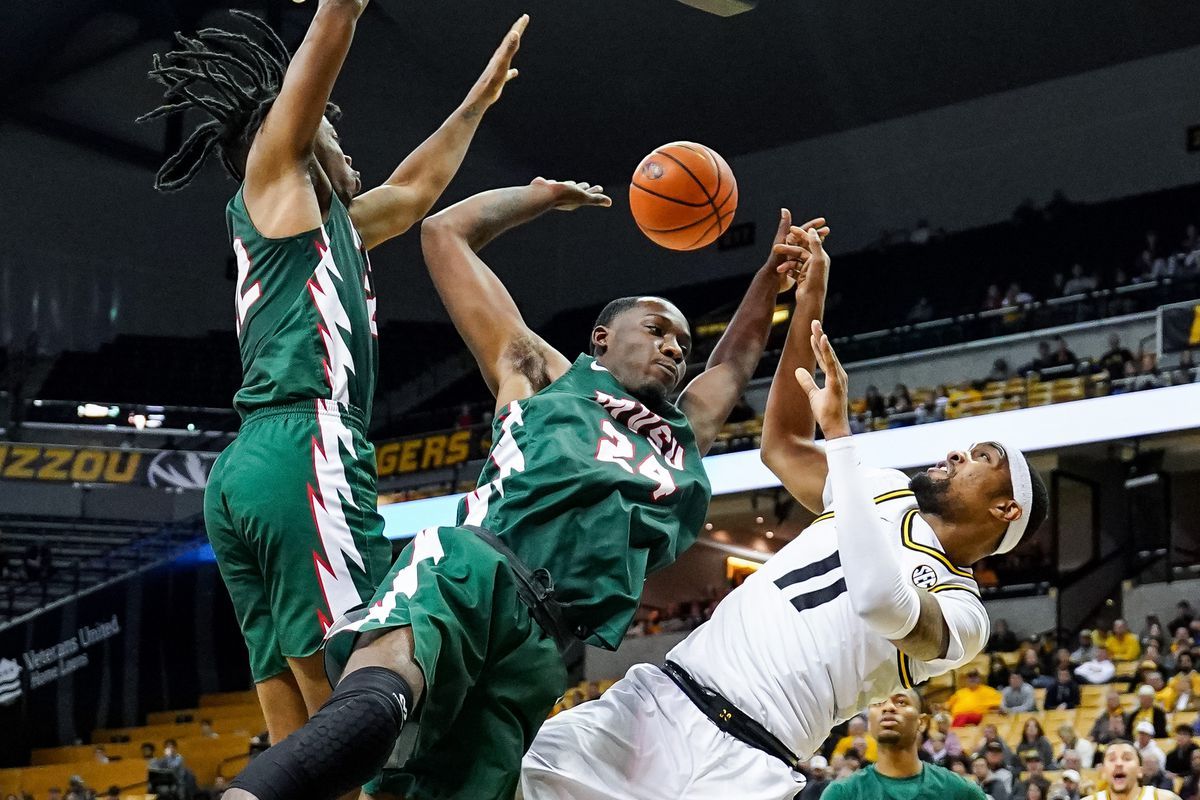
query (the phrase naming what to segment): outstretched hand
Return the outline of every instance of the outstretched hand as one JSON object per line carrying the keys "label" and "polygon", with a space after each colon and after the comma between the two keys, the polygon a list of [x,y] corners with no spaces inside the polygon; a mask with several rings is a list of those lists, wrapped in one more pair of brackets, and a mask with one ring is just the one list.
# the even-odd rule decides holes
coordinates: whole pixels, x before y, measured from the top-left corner
{"label": "outstretched hand", "polygon": [[555,210],[566,211],[572,211],[582,206],[610,207],[613,201],[603,193],[603,187],[599,185],[592,185],[585,182],[549,180],[539,177],[531,181],[531,186],[543,186],[552,190],[556,195],[552,206]]}
{"label": "outstretched hand", "polygon": [[772,248],[772,258],[781,277],[780,291],[784,291],[796,284],[798,292],[813,286],[825,287],[828,277],[830,259],[823,247],[823,241],[831,233],[824,217],[814,218],[800,226],[790,226],[790,215],[785,211]]}
{"label": "outstretched hand", "polygon": [[479,110],[483,110],[495,103],[500,97],[506,84],[518,76],[519,71],[511,66],[520,45],[522,35],[530,20],[529,14],[524,14],[515,22],[494,54],[468,96],[467,106],[480,106]]}
{"label": "outstretched hand", "polygon": [[810,342],[818,364],[825,376],[825,387],[819,386],[811,373],[803,368],[798,368],[795,373],[796,379],[807,395],[815,419],[828,439],[838,438],[850,435],[848,404],[848,381],[846,372],[840,363],[827,336],[823,331],[820,321],[813,320]]}

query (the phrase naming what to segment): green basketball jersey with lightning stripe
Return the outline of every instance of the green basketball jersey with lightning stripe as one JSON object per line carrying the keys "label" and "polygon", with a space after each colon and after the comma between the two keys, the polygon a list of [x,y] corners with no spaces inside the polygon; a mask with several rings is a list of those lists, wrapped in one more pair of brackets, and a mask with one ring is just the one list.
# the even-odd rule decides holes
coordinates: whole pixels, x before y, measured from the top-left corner
{"label": "green basketball jersey with lightning stripe", "polygon": [[242,190],[227,205],[227,222],[237,262],[236,319],[244,381],[233,402],[241,416],[264,406],[314,399],[357,408],[369,420],[378,368],[378,354],[374,296],[369,259],[344,204],[333,195],[327,221],[317,229],[277,240],[259,234],[245,207]]}
{"label": "green basketball jersey with lightning stripe", "polygon": [[635,398],[594,358],[581,355],[567,373],[537,394],[509,405],[494,421],[492,450],[477,487],[461,503],[458,522],[492,529],[531,568],[546,568],[551,574],[568,622],[591,644],[615,649],[635,615],[646,575],[669,564],[694,541],[707,513],[711,490],[691,426],[680,408],[666,402],[652,411]]}

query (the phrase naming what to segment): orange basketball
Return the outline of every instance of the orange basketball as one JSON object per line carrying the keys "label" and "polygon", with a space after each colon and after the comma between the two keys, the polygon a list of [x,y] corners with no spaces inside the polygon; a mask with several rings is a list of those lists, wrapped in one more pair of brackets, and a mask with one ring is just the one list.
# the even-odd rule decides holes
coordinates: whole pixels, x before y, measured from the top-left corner
{"label": "orange basketball", "polygon": [[703,145],[681,141],[662,146],[644,158],[635,171],[630,189],[630,204],[633,216],[642,232],[658,245],[674,250],[695,250],[711,244],[727,229],[735,214],[738,200],[737,184],[729,165],[718,153]]}

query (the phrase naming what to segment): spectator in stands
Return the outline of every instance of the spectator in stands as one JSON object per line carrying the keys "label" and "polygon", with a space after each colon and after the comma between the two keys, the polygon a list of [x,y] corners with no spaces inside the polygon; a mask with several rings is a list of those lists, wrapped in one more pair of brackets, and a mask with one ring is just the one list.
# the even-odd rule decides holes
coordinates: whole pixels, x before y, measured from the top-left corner
{"label": "spectator in stands", "polygon": [[1149,350],[1141,353],[1134,375],[1136,379],[1133,387],[1133,391],[1139,391],[1158,388],[1165,384],[1158,372],[1157,355]]}
{"label": "spectator in stands", "polygon": [[[1016,670],[1027,683],[1035,688],[1046,688],[1038,651],[1030,648],[1022,651]],[[1053,678],[1049,678],[1050,682],[1053,682]]]}
{"label": "spectator in stands", "polygon": [[1048,711],[1056,709],[1072,709],[1077,708],[1080,702],[1080,689],[1078,684],[1073,678],[1069,668],[1058,668],[1055,682],[1047,690],[1044,702],[1044,709]]}
{"label": "spectator in stands", "polygon": [[885,400],[875,385],[868,385],[865,392],[864,399],[866,410],[874,419],[884,419],[887,415]]}
{"label": "spectator in stands", "polygon": [[989,659],[989,672],[987,683],[991,687],[1001,690],[1007,687],[1011,673],[1004,659],[994,652]]}
{"label": "spectator in stands", "polygon": [[1109,650],[1105,647],[1100,647],[1095,650],[1093,658],[1080,664],[1075,670],[1075,675],[1082,682],[1092,684],[1106,684],[1111,682],[1115,676],[1116,668],[1109,656]]}
{"label": "spectator in stands", "polygon": [[1010,791],[1006,781],[1011,778],[1011,773],[1001,766],[1000,773],[994,772],[990,769],[988,759],[983,756],[978,756],[972,761],[971,774],[973,781],[986,795],[994,800],[1010,800]]}
{"label": "spectator in stands", "polygon": [[1000,693],[1000,714],[1018,714],[1022,711],[1032,711],[1037,709],[1037,705],[1033,698],[1033,687],[1027,684],[1018,671],[1008,676],[1008,684]]}
{"label": "spectator in stands", "polygon": [[981,676],[978,669],[970,668],[966,675],[966,686],[960,688],[953,693],[947,701],[947,708],[952,716],[954,727],[978,724],[985,713],[997,709],[1001,703],[1001,695],[996,689],[982,684]]}
{"label": "spectator in stands", "polygon": [[1127,727],[1125,718],[1118,716],[1107,717],[1107,724],[1104,732],[1096,738],[1098,756],[1098,760],[1102,760],[1107,745],[1115,741],[1123,740],[1127,739]]}
{"label": "spectator in stands", "polygon": [[1083,265],[1077,262],[1072,266],[1071,273],[1071,278],[1067,280],[1063,287],[1062,293],[1064,296],[1082,293],[1094,290],[1098,285],[1098,280],[1094,274],[1086,274]]}
{"label": "spectator in stands", "polygon": [[151,769],[159,769],[172,771],[178,775],[181,784],[186,768],[183,757],[178,752],[176,739],[167,739],[164,743],[163,755],[152,760],[149,765]]}
{"label": "spectator in stands", "polygon": [[1013,282],[1010,285],[1002,301],[1003,307],[1023,305],[1033,301],[1033,295],[1028,292],[1021,289],[1019,283]]}
{"label": "spectator in stands", "polygon": [[1078,648],[1070,654],[1070,660],[1072,664],[1077,665],[1093,659],[1095,654],[1095,645],[1094,645],[1091,631],[1087,629],[1082,629],[1079,634]]}
{"label": "spectator in stands", "polygon": [[1053,365],[1053,358],[1051,348],[1049,341],[1043,340],[1037,344],[1037,354],[1034,359],[1019,369],[1019,374],[1024,375],[1031,372],[1038,372],[1047,369]]}
{"label": "spectator in stands", "polygon": [[1081,796],[1080,786],[1081,776],[1079,769],[1069,768],[1064,770],[1062,774],[1063,790],[1061,800],[1080,800]]}
{"label": "spectator in stands", "polygon": [[156,749],[154,744],[149,742],[141,744],[141,756],[144,760],[149,761],[153,760],[156,756]]}
{"label": "spectator in stands", "polygon": [[1187,773],[1182,787],[1179,793],[1182,800],[1200,800],[1200,750],[1195,750],[1192,754],[1190,761],[1190,767]]}
{"label": "spectator in stands", "polygon": [[471,427],[476,422],[470,403],[462,403],[459,408],[455,424],[456,428],[461,429],[466,429]]}
{"label": "spectator in stands", "polygon": [[899,414],[909,412],[913,410],[913,404],[911,395],[906,385],[902,383],[897,383],[892,393],[887,400],[887,410],[888,414]]}
{"label": "spectator in stands", "polygon": [[873,763],[878,759],[878,743],[875,738],[868,733],[866,720],[860,716],[856,716],[849,721],[846,735],[841,738],[836,744],[833,751],[834,756],[843,756],[851,749],[856,750],[864,762]]}
{"label": "spectator in stands", "polygon": [[95,800],[95,793],[88,788],[80,775],[74,775],[69,780],[68,791],[64,800]]}
{"label": "spectator in stands", "polygon": [[1194,358],[1192,349],[1188,349],[1180,353],[1178,362],[1176,368],[1170,373],[1170,379],[1171,385],[1181,385],[1193,382],[1200,382],[1200,371],[1196,370]]}
{"label": "spectator in stands", "polygon": [[984,382],[1000,382],[1007,381],[1012,375],[1012,371],[1005,357],[995,359],[991,370],[984,378]]}
{"label": "spectator in stands", "polygon": [[1181,628],[1187,629],[1196,617],[1188,600],[1181,600],[1176,606],[1176,616],[1168,624],[1168,629],[1175,631]]}
{"label": "spectator in stands", "polygon": [[1045,767],[1041,755],[1035,751],[1031,751],[1025,759],[1025,763],[1028,774],[1026,778],[1016,783],[1013,794],[1019,797],[1027,797],[1028,786],[1033,783],[1040,789],[1043,799],[1050,789],[1050,781],[1045,777],[1044,772]]}
{"label": "spectator in stands", "polygon": [[[986,646],[986,652],[990,653],[1015,651],[1018,647],[1018,640],[1005,619],[997,619],[994,625],[993,630]],[[1004,360],[999,358],[998,363]]]}
{"label": "spectator in stands", "polygon": [[1060,367],[1065,366],[1072,366],[1076,364],[1077,360],[1076,356],[1070,349],[1062,336],[1059,336],[1055,338],[1056,343],[1056,347],[1051,357],[1051,365]]}
{"label": "spectator in stands", "polygon": [[1194,661],[1191,654],[1188,650],[1181,650],[1176,656],[1176,674],[1170,679],[1169,684],[1174,690],[1178,698],[1177,705],[1187,709],[1195,709],[1200,699],[1200,673],[1194,669]]}
{"label": "spectator in stands", "polygon": [[1163,763],[1160,757],[1154,753],[1145,753],[1143,757],[1142,773],[1143,771],[1142,785],[1170,791],[1174,789],[1174,779],[1163,771]]}
{"label": "spectator in stands", "polygon": [[1116,380],[1126,376],[1126,365],[1134,361],[1133,353],[1121,344],[1119,334],[1113,333],[1108,336],[1108,349],[1098,359],[1097,366],[1108,373],[1111,379]]}
{"label": "spectator in stands", "polygon": [[934,309],[926,296],[921,296],[917,302],[908,312],[906,316],[906,322],[911,323],[917,323],[929,321],[933,318]]}
{"label": "spectator in stands", "polygon": [[203,719],[200,723],[200,735],[202,738],[213,739],[219,738],[220,735],[213,729],[212,722],[210,719]]}
{"label": "spectator in stands", "polygon": [[932,395],[915,408],[916,424],[926,424],[945,420],[945,404],[938,405],[938,398]]}
{"label": "spectator in stands", "polygon": [[1179,776],[1184,776],[1189,772],[1193,754],[1200,748],[1193,740],[1193,732],[1187,724],[1180,724],[1175,726],[1175,745],[1171,752],[1167,754],[1164,764],[1166,770]]}
{"label": "spectator in stands", "polygon": [[1166,756],[1155,740],[1155,727],[1153,723],[1144,720],[1136,723],[1134,730],[1136,737],[1135,746],[1141,755],[1144,763],[1148,756],[1153,755],[1157,757],[1160,765],[1165,762]]}
{"label": "spectator in stands", "polygon": [[1138,704],[1126,717],[1126,728],[1131,729],[1136,733],[1140,732],[1144,726],[1148,726],[1151,738],[1164,738],[1168,736],[1168,731],[1166,714],[1163,708],[1156,703],[1154,688],[1144,684],[1137,692]]}
{"label": "spectator in stands", "polygon": [[998,742],[989,742],[984,751],[983,757],[992,776],[999,782],[999,786],[1003,787],[1006,795],[1010,795],[1014,782],[1014,776],[1013,771],[1009,769],[1008,762],[1005,756],[1005,748]]}
{"label": "spectator in stands", "polygon": [[1120,722],[1120,735],[1123,736],[1125,728],[1124,721],[1124,713],[1121,705],[1120,694],[1114,689],[1110,689],[1105,696],[1106,707],[1098,716],[1089,734],[1089,738],[1096,743],[1106,743],[1111,740],[1111,723],[1114,719]]}
{"label": "spectator in stands", "polygon": [[999,308],[1003,305],[1003,297],[997,284],[993,284],[988,287],[982,306],[982,310],[993,310]]}
{"label": "spectator in stands", "polygon": [[1155,703],[1165,710],[1173,710],[1177,699],[1177,695],[1174,689],[1165,683],[1162,673],[1158,671],[1151,671],[1146,676],[1146,681],[1145,685],[1154,690],[1154,697]]}
{"label": "spectator in stands", "polygon": [[105,800],[120,800],[121,795],[119,786],[113,785],[106,790],[105,796]]}
{"label": "spectator in stands", "polygon": [[829,763],[823,756],[815,755],[808,762],[806,766],[802,766],[801,771],[807,777],[807,785],[794,800],[818,800],[830,783],[829,778]]}
{"label": "spectator in stands", "polygon": [[1044,765],[1053,764],[1053,748],[1049,740],[1045,735],[1040,722],[1037,718],[1029,718],[1024,723],[1021,736],[1015,748],[1017,756],[1027,764],[1031,756],[1035,754],[1041,759]]}
{"label": "spectator in stands", "polygon": [[110,763],[110,759],[105,751],[105,748],[101,745],[97,745],[93,751],[93,758],[97,763],[104,764]]}

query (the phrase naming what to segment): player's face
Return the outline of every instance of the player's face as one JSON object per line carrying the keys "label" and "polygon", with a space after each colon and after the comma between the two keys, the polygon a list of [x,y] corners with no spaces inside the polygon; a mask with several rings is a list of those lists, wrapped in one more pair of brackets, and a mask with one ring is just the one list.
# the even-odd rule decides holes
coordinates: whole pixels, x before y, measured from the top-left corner
{"label": "player's face", "polygon": [[328,178],[335,193],[347,206],[353,197],[359,193],[362,184],[360,173],[353,169],[351,158],[344,153],[337,131],[327,119],[322,119],[318,134],[314,144],[314,153],[318,162]]}
{"label": "player's face", "polygon": [[1102,770],[1105,779],[1115,794],[1123,794],[1138,786],[1142,773],[1137,754],[1132,745],[1128,744],[1115,744],[1109,746],[1105,753]]}
{"label": "player's face", "polygon": [[629,392],[640,400],[661,403],[682,383],[686,369],[686,359],[691,347],[690,327],[685,317],[672,303],[656,298],[643,298],[633,307],[620,314],[607,326],[597,327],[593,332],[593,342],[603,350],[598,359]]}
{"label": "player's face", "polygon": [[1011,498],[1011,479],[1006,455],[1000,446],[991,442],[983,442],[965,450],[950,451],[946,459],[914,477],[910,484],[923,511],[951,519],[970,520],[980,516],[982,511],[1006,524],[1013,520],[1003,516],[1021,513]]}
{"label": "player's face", "polygon": [[902,747],[906,747],[916,740],[925,726],[926,720],[913,696],[908,692],[897,692],[881,702],[869,707],[869,731],[882,744]]}

